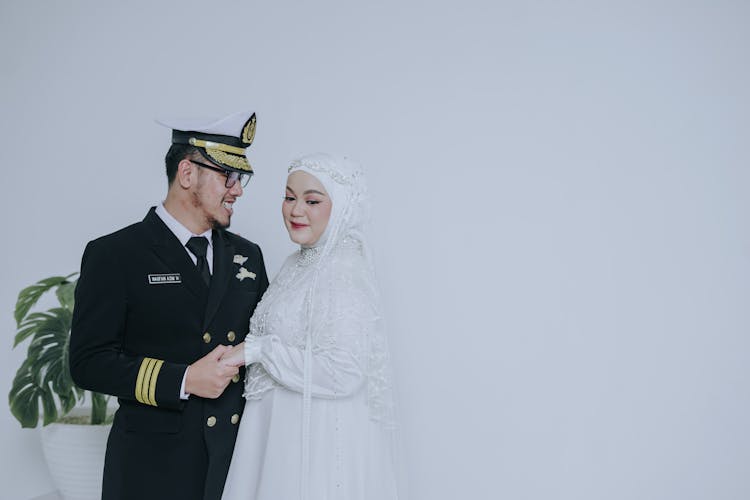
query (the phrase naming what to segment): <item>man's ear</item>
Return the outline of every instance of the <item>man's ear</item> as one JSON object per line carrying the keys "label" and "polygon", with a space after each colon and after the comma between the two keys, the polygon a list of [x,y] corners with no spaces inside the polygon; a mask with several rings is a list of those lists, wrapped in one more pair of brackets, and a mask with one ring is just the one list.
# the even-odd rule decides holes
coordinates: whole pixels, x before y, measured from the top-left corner
{"label": "man's ear", "polygon": [[195,183],[195,170],[194,166],[191,161],[186,158],[178,163],[176,175],[176,179],[182,188],[187,189]]}

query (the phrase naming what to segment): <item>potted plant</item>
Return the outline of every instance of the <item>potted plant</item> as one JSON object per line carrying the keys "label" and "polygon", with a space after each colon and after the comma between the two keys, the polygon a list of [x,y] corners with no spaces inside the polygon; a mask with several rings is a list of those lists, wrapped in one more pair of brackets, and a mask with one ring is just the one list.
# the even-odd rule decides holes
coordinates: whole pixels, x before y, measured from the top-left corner
{"label": "potted plant", "polygon": [[[44,454],[54,481],[64,498],[98,498],[101,493],[101,482],[105,448],[111,420],[107,415],[108,396],[83,390],[75,385],[69,372],[68,351],[76,281],[74,273],[67,276],[55,276],[44,279],[20,291],[15,309],[17,328],[13,348],[28,340],[27,356],[16,373],[9,395],[10,411],[24,428],[36,427],[41,416],[43,426],[41,434]],[[57,299],[57,306],[43,311],[32,311],[43,295],[53,291]],[[88,393],[91,407],[90,412],[82,409]]]}

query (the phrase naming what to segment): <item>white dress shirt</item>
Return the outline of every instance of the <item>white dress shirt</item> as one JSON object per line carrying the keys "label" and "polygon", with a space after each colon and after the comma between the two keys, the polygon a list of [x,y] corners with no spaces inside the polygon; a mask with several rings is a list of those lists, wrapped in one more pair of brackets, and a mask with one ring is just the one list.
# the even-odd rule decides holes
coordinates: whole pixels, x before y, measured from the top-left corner
{"label": "white dress shirt", "polygon": [[164,208],[163,203],[159,203],[156,207],[156,213],[178,239],[183,246],[190,257],[194,264],[197,264],[197,257],[187,249],[186,245],[191,237],[200,236],[207,238],[208,244],[206,258],[209,267],[209,271],[212,275],[213,269],[213,250],[212,233],[211,229],[201,234],[194,234],[175,218]]}

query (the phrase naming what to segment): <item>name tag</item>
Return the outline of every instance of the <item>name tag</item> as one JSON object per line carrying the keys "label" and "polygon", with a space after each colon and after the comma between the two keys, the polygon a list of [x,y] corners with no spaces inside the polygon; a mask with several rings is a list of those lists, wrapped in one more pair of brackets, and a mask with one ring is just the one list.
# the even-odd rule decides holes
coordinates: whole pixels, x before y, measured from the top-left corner
{"label": "name tag", "polygon": [[177,284],[181,283],[181,275],[178,273],[173,273],[171,274],[148,274],[148,280],[150,285],[167,284]]}

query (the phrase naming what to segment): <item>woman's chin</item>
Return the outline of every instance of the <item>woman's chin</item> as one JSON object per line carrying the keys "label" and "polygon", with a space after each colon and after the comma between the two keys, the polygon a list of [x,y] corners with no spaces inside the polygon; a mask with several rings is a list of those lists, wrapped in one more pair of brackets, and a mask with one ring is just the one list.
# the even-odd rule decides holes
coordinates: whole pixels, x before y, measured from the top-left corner
{"label": "woman's chin", "polygon": [[314,246],[320,238],[319,235],[317,238],[308,228],[300,229],[296,229],[287,227],[288,233],[291,241],[294,243],[304,247],[310,247]]}
{"label": "woman's chin", "polygon": [[290,239],[292,242],[301,246],[311,246],[309,239],[302,236],[293,231],[290,231],[289,234]]}

